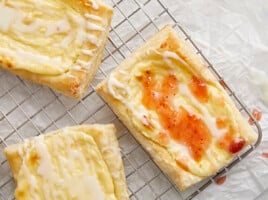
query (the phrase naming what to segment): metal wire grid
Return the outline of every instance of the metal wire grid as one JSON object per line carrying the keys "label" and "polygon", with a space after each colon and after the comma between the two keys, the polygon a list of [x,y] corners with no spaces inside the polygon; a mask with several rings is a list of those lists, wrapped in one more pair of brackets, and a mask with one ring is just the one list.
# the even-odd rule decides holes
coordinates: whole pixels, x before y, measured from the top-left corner
{"label": "metal wire grid", "polygon": [[[30,83],[1,70],[0,73],[0,146],[1,150],[0,155],[0,200],[13,199],[14,183],[10,173],[9,167],[2,150],[5,146],[22,141],[24,139],[67,126],[86,123],[114,123],[118,131],[118,137],[122,153],[128,185],[130,195],[130,199],[136,200],[149,199],[169,200],[176,199],[191,199],[197,195],[213,182],[214,178],[227,172],[242,159],[257,147],[261,139],[261,129],[246,107],[239,99],[211,64],[193,42],[190,37],[179,24],[165,5],[165,1],[155,0],[121,0],[117,1],[113,0],[107,0],[109,4],[114,6],[115,14],[108,42],[102,64],[86,96],[78,102],[65,97],[49,89]],[[225,85],[226,90],[244,116],[251,118],[254,122],[254,128],[259,136],[257,142],[249,147],[234,159],[232,163],[221,170],[215,175],[184,192],[179,192],[172,182],[165,176],[148,155],[116,117],[104,101],[96,94],[94,89],[97,84],[106,77],[109,72],[150,36],[165,24],[172,24],[175,29],[187,41],[196,49],[196,53],[203,57],[209,67],[218,80]]]}

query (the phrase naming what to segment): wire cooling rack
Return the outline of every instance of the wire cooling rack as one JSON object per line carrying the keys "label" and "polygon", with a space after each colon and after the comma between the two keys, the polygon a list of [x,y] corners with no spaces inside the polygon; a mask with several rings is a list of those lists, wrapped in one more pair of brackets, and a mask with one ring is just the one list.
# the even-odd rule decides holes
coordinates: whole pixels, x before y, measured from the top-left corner
{"label": "wire cooling rack", "polygon": [[[165,1],[155,0],[107,0],[106,2],[114,7],[114,17],[107,46],[106,47],[102,64],[86,96],[81,101],[75,101],[70,99],[47,88],[23,80],[4,71],[0,70],[0,180],[0,200],[9,200],[14,199],[14,184],[8,164],[3,154],[3,149],[8,145],[20,142],[24,139],[38,135],[67,126],[86,123],[114,123],[118,131],[118,137],[122,153],[130,196],[131,200],[147,200],[156,199],[161,200],[192,199],[207,187],[214,182],[215,177],[222,175],[227,172],[236,164],[257,147],[261,140],[262,133],[258,124],[247,109],[208,60],[204,56],[165,5]],[[155,164],[150,157],[121,123],[104,101],[96,94],[94,89],[97,84],[104,79],[111,70],[115,67],[135,49],[166,24],[171,24],[181,37],[185,38],[196,51],[206,62],[211,71],[224,86],[227,92],[234,101],[241,113],[247,118],[251,118],[254,123],[253,127],[258,134],[258,139],[256,143],[251,145],[233,160],[231,164],[225,167],[215,175],[205,180],[193,187],[183,192],[179,192],[173,183],[169,179]]]}

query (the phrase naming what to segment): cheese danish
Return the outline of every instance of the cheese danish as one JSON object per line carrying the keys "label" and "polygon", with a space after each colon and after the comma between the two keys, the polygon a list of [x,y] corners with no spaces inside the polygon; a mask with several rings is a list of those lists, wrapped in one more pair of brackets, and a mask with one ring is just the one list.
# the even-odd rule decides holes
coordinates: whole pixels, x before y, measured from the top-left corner
{"label": "cheese danish", "polygon": [[166,26],[126,59],[101,83],[97,87],[97,92],[104,98],[130,131],[148,152],[163,171],[170,176],[180,189],[183,190],[216,172],[232,160],[239,151],[256,140],[256,135],[242,116],[223,88],[211,73],[200,57],[182,40],[170,26]]}
{"label": "cheese danish", "polygon": [[5,148],[5,153],[12,170],[16,184],[15,197],[18,200],[75,200],[128,200],[128,195],[124,171],[114,127],[113,125],[101,125],[96,124],[92,125],[85,125],[69,127],[59,130],[27,140],[22,143],[9,146]]}
{"label": "cheese danish", "polygon": [[94,76],[101,61],[103,51],[107,38],[113,12],[112,8],[98,1],[92,0],[83,0],[79,1],[71,0],[41,0],[37,1],[29,0],[11,0],[13,1],[0,0],[0,40],[0,66],[9,71],[24,78],[47,86],[71,97],[79,99],[85,94],[91,81]]}

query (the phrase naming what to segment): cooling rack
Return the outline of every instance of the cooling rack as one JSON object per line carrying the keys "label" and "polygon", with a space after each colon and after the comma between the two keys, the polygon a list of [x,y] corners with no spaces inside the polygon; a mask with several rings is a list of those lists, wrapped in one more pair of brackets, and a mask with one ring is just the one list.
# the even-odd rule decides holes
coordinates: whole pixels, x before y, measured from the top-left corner
{"label": "cooling rack", "polygon": [[[3,150],[5,146],[19,142],[24,139],[45,133],[62,127],[85,123],[114,123],[118,131],[118,137],[122,153],[128,185],[131,200],[147,200],[156,199],[160,200],[191,199],[195,197],[207,187],[214,182],[215,178],[224,174],[239,162],[258,146],[261,140],[262,134],[260,127],[241,100],[239,99],[213,66],[206,58],[190,37],[180,25],[167,7],[164,0],[106,0],[106,2],[114,7],[114,17],[109,39],[107,44],[101,66],[86,96],[81,101],[75,101],[61,95],[47,88],[23,80],[4,71],[0,70],[0,200],[13,200],[14,184],[8,164],[3,154]],[[95,86],[107,76],[111,70],[115,67],[135,49],[145,41],[165,24],[171,24],[181,37],[187,41],[205,61],[211,71],[224,87],[229,95],[233,100],[241,113],[247,118],[253,119],[253,128],[258,134],[258,139],[255,144],[250,145],[229,164],[213,176],[208,178],[200,183],[183,192],[179,191],[168,177],[164,174],[160,170],[150,157],[121,123],[104,101],[95,92]]]}

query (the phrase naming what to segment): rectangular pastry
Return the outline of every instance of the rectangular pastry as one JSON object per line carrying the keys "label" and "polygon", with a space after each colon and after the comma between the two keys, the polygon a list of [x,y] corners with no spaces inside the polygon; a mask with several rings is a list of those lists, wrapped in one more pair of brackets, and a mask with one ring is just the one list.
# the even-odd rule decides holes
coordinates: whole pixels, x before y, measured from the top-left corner
{"label": "rectangular pastry", "polygon": [[95,124],[93,125],[85,125],[69,127],[59,130],[27,140],[22,143],[9,146],[5,148],[5,153],[12,170],[16,184],[15,196],[17,200],[32,200],[43,199],[50,200],[54,199],[71,200],[120,200],[128,200],[128,195],[123,166],[117,139],[115,133],[115,127],[112,125],[101,125]]}
{"label": "rectangular pastry", "polygon": [[101,61],[103,51],[109,31],[113,10],[112,8],[98,1],[92,0],[83,0],[79,1],[71,0],[41,0],[37,1],[25,0],[10,1],[0,0],[0,16],[5,16],[0,18],[0,66],[9,71],[24,78],[50,87],[64,94],[74,98],[81,98],[86,92],[90,83],[94,76]]}
{"label": "rectangular pastry", "polygon": [[185,41],[178,37],[176,33],[170,26],[166,26],[125,60],[101,83],[97,87],[97,91],[107,102],[130,131],[148,152],[163,171],[170,176],[179,188],[183,190],[205,178],[215,173],[224,166],[244,147],[256,140],[256,135],[243,118],[223,88],[211,73],[202,60]]}

